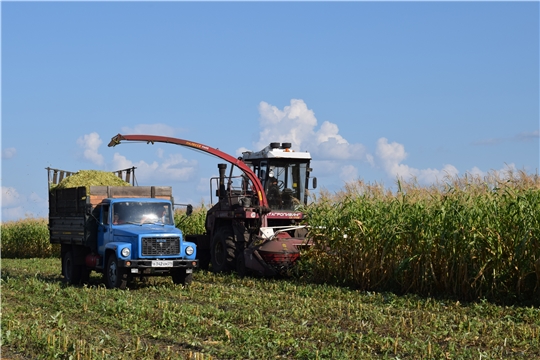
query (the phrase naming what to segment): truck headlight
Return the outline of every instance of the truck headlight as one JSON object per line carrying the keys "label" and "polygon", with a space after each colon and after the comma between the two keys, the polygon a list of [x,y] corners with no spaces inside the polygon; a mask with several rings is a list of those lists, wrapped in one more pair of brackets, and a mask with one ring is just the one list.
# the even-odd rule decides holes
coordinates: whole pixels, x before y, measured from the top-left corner
{"label": "truck headlight", "polygon": [[126,247],[121,250],[121,255],[124,257],[128,257],[130,254],[130,249]]}
{"label": "truck headlight", "polygon": [[188,256],[193,254],[194,252],[194,248],[191,246],[187,246],[185,250],[185,251]]}

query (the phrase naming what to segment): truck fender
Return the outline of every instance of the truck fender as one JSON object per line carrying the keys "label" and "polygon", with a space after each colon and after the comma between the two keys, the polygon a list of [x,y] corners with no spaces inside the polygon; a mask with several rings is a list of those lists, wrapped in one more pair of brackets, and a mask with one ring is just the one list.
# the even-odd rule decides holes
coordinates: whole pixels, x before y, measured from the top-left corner
{"label": "truck fender", "polygon": [[[105,254],[106,254],[110,251],[114,252],[119,260],[130,260],[132,257],[132,245],[131,243],[121,242],[110,242],[105,245]],[[130,251],[128,256],[123,256],[122,254],[122,250],[126,248]],[[106,264],[107,259],[104,259],[104,260]]]}

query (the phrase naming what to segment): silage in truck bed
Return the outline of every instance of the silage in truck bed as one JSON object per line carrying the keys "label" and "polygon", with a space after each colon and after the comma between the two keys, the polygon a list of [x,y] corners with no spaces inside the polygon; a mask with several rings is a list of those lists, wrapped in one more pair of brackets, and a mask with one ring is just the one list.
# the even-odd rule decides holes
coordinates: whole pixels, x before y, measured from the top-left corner
{"label": "silage in truck bed", "polygon": [[131,184],[123,180],[113,173],[109,172],[94,170],[80,170],[80,171],[62,180],[54,189],[58,189],[73,188],[85,186],[88,194],[90,186],[131,186]]}

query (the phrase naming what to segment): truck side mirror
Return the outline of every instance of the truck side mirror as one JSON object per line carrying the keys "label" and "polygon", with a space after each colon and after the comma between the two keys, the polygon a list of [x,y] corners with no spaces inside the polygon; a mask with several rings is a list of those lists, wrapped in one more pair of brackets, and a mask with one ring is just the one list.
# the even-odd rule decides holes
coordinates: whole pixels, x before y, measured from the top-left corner
{"label": "truck side mirror", "polygon": [[188,216],[192,215],[193,211],[193,207],[190,203],[189,205],[188,203],[186,211],[186,216]]}
{"label": "truck side mirror", "polygon": [[312,181],[313,181],[313,185],[312,188],[315,189],[317,188],[317,179],[315,176]]}

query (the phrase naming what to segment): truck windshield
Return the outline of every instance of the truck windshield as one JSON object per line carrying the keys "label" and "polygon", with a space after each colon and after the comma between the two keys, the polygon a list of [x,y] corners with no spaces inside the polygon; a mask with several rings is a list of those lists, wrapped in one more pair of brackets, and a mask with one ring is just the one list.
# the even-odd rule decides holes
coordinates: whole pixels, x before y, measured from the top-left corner
{"label": "truck windshield", "polygon": [[170,203],[156,202],[122,201],[124,202],[117,202],[113,204],[112,218],[115,225],[128,224],[152,224],[156,223],[168,225],[173,225],[172,211]]}

